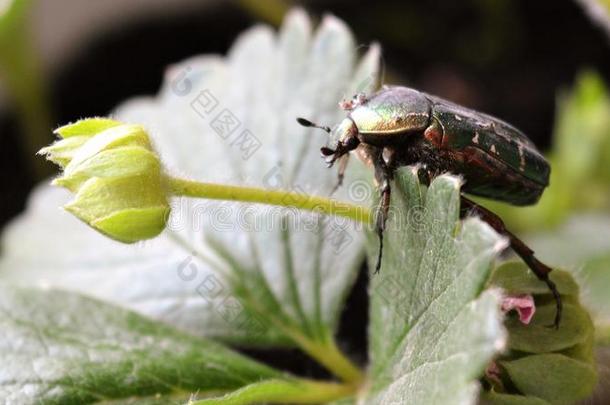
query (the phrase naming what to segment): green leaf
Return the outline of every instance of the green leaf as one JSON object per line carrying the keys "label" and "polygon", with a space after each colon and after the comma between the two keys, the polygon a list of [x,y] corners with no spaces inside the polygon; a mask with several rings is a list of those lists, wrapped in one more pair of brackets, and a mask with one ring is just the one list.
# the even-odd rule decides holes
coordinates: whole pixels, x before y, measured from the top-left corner
{"label": "green leaf", "polygon": [[[372,386],[365,402],[369,404],[400,404],[404,403],[449,404],[475,403],[479,386],[477,381],[494,355],[504,347],[506,338],[499,312],[499,295],[493,290],[481,294],[493,260],[507,244],[490,227],[474,218],[459,222],[460,183],[458,179],[444,175],[436,178],[428,189],[418,183],[416,171],[405,167],[398,172],[392,194],[392,208],[385,237],[385,249],[381,272],[371,276],[371,303],[370,350]],[[369,246],[370,260],[374,261],[377,253],[377,239],[371,236]]]}
{"label": "green leaf", "polygon": [[[122,246],[99,235],[56,208],[66,204],[69,194],[42,185],[31,195],[27,212],[6,228],[1,243],[0,278],[25,285],[48,285],[84,293],[115,303],[196,334],[243,345],[280,345],[313,344],[328,350],[343,302],[364,259],[364,238],[358,225],[344,220],[271,207],[198,200],[174,199],[168,230],[158,238],[134,247]],[[258,26],[239,37],[227,57],[199,56],[169,67],[159,96],[130,101],[120,106],[113,115],[116,119],[145,126],[166,167],[177,175],[205,181],[264,186],[327,196],[336,181],[336,171],[327,169],[319,157],[319,148],[327,142],[327,134],[297,125],[295,117],[304,116],[331,126],[345,116],[336,102],[356,90],[371,90],[378,70],[380,48],[372,46],[358,62],[355,40],[346,26],[334,16],[325,17],[316,31],[303,11],[290,12],[278,35],[268,27]],[[343,188],[334,196],[368,206],[368,187],[364,195],[354,195],[354,186],[368,186],[370,174],[361,163],[354,160]],[[97,120],[93,128],[73,126],[58,130],[62,136],[78,136],[112,125],[112,121]],[[223,133],[215,119],[221,113],[234,116],[238,123],[231,134]],[[242,143],[247,135],[257,148],[252,152]]]}
{"label": "green leaf", "polygon": [[[532,272],[527,270],[527,266],[522,261],[510,261],[502,264],[495,269],[489,281],[489,285],[500,287],[509,294],[522,294],[526,293],[533,294],[551,294],[547,285],[536,277]],[[555,271],[550,273],[550,278],[556,285],[557,289],[562,296],[578,296],[579,292],[579,287],[570,274],[562,271]]]}
{"label": "green leaf", "polygon": [[588,397],[595,387],[597,380],[597,375],[594,367],[590,364],[573,359],[561,354],[548,353],[539,355],[527,356],[517,360],[500,362],[501,367],[505,368],[515,386],[523,393],[544,399],[554,405],[571,404]]}
{"label": "green leaf", "polygon": [[73,293],[63,291],[34,289],[0,285],[0,362],[4,365],[0,381],[0,397],[3,403],[38,404],[86,404],[105,400],[122,399],[137,403],[178,400],[185,401],[192,392],[204,393],[231,390],[265,379],[282,377],[280,373],[236,353],[216,343],[188,335],[124,309]]}

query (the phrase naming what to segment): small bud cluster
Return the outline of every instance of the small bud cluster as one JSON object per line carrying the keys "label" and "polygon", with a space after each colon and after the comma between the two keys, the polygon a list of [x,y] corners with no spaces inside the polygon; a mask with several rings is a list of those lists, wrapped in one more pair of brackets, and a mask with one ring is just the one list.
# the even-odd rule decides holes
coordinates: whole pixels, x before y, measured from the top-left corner
{"label": "small bud cluster", "polygon": [[53,181],[54,185],[64,187],[76,194],[75,198],[64,207],[68,211],[98,231],[116,240],[126,243],[131,243],[155,237],[165,228],[170,208],[163,185],[162,167],[159,157],[153,149],[148,134],[141,126],[125,124],[114,120],[103,118],[85,119],[60,128],[54,132],[61,138],[57,141],[39,152],[64,169],[62,175]]}

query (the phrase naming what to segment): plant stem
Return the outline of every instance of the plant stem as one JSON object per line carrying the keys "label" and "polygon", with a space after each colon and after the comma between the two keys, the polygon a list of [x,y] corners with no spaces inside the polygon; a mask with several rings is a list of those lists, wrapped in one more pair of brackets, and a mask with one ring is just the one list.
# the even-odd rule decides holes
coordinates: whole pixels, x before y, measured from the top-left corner
{"label": "plant stem", "polygon": [[245,405],[262,402],[267,403],[318,404],[326,403],[352,396],[356,393],[357,387],[352,385],[323,382],[301,379],[281,380],[270,380],[252,384],[219,398],[212,398],[189,402],[189,405]]}
{"label": "plant stem", "polygon": [[259,203],[284,207],[293,208],[333,215],[341,216],[367,224],[371,222],[371,211],[367,208],[322,197],[281,190],[270,190],[256,187],[236,186],[199,182],[190,180],[168,177],[167,182],[171,193],[175,195],[220,200]]}
{"label": "plant stem", "polygon": [[[292,325],[287,325],[284,320],[273,315],[267,318],[280,330],[288,337],[305,353],[322,365],[329,371],[350,385],[360,385],[364,380],[364,376],[361,370],[354,364],[339,350],[334,339],[330,333],[325,333],[323,337],[317,340],[310,337]],[[253,307],[257,307],[257,302],[249,302]],[[264,311],[259,308],[258,311],[262,313]]]}
{"label": "plant stem", "polygon": [[296,334],[289,334],[294,341],[310,356],[342,380],[352,385],[359,386],[364,380],[364,376],[361,370],[355,365],[341,352],[333,338],[330,337],[324,341],[318,341],[312,340],[298,333]]}

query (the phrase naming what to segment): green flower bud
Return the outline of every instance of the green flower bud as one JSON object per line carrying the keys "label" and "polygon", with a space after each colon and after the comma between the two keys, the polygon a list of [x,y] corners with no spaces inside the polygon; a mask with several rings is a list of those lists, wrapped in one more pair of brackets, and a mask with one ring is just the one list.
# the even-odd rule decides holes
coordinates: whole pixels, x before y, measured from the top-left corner
{"label": "green flower bud", "polygon": [[108,119],[97,118],[81,121],[58,129],[56,133],[63,138],[41,151],[51,160],[64,168],[63,175],[53,181],[54,185],[65,187],[76,194],[75,198],[65,206],[67,210],[100,232],[116,240],[127,243],[131,243],[157,236],[165,227],[170,208],[163,185],[162,169],[159,157],[152,148],[148,135],[141,126],[125,124]]}
{"label": "green flower bud", "polygon": [[47,147],[42,149],[39,153],[47,156],[47,159],[57,164],[63,168],[67,166],[72,159],[75,152],[90,138],[94,135],[99,133],[107,129],[121,125],[123,124],[117,121],[105,118],[91,118],[61,127],[55,130],[54,133],[64,139],[62,139]]}
{"label": "green flower bud", "polygon": [[592,393],[597,381],[596,365],[593,354],[594,332],[592,320],[585,308],[579,303],[579,288],[569,272],[556,270],[549,274],[560,292],[564,304],[562,320],[558,330],[548,326],[553,324],[556,308],[554,300],[546,285],[540,281],[520,262],[510,262],[498,267],[494,272],[490,282],[491,286],[499,287],[509,296],[532,296],[535,302],[536,310],[531,322],[527,324],[521,321],[518,315],[509,313],[505,322],[509,335],[507,352],[494,361],[489,369],[494,373],[487,373],[486,381],[491,389],[483,394],[484,404],[569,404],[588,397]]}
{"label": "green flower bud", "polygon": [[101,117],[96,117],[94,118],[84,119],[72,124],[65,125],[55,130],[54,133],[65,139],[77,136],[86,136],[90,137],[112,127],[123,125],[123,122]]}

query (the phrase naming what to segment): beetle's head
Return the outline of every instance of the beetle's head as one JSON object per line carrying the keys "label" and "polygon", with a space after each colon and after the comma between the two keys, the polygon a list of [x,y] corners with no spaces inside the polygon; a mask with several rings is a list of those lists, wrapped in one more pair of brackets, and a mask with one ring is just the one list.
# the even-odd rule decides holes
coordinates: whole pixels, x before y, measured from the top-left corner
{"label": "beetle's head", "polygon": [[328,127],[315,124],[303,118],[297,118],[298,123],[307,127],[313,127],[321,129],[328,133],[331,139],[331,147],[334,143],[335,150],[327,146],[321,148],[321,154],[325,157],[329,167],[333,165],[335,161],[351,151],[357,148],[360,142],[358,138],[358,130],[354,122],[349,118],[345,118],[333,131]]}

